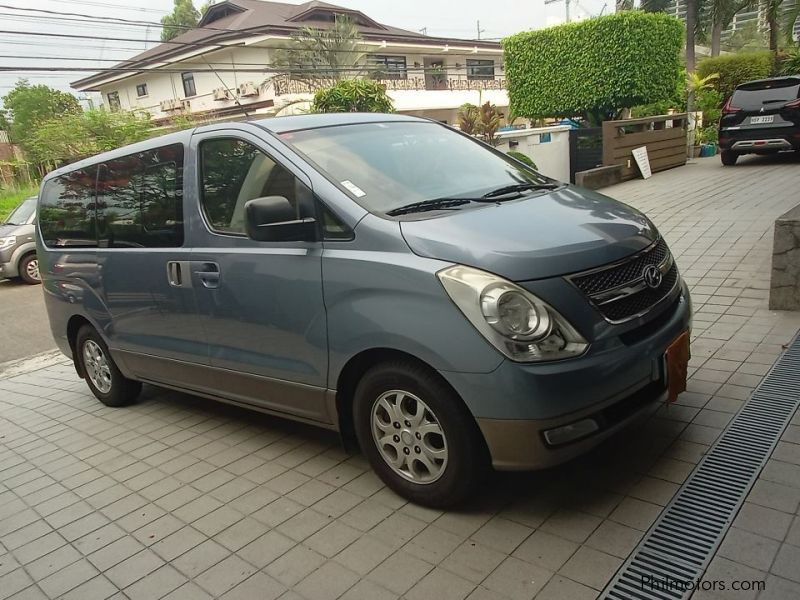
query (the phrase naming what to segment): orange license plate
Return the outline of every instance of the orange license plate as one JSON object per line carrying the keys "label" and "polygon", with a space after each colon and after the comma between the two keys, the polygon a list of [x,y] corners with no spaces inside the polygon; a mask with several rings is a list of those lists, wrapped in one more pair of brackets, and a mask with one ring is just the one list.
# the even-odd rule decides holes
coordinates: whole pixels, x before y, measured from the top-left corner
{"label": "orange license plate", "polygon": [[665,354],[666,370],[668,393],[666,402],[670,403],[674,402],[679,394],[686,390],[687,386],[687,380],[688,364],[690,357],[690,336],[688,330],[676,338],[667,348]]}

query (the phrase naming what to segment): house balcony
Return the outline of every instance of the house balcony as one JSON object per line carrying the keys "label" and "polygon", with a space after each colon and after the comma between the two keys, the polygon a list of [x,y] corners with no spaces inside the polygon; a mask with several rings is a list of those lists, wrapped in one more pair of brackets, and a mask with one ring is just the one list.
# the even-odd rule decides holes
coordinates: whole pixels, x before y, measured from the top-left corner
{"label": "house balcony", "polygon": [[[419,76],[410,74],[404,78],[376,79],[385,86],[396,111],[434,117],[454,122],[456,109],[467,102],[477,105],[488,101],[499,107],[507,107],[509,103],[505,78],[468,79],[466,75],[454,75],[444,76],[419,74]],[[275,76],[265,87],[266,96],[273,97],[278,113],[284,105],[310,100],[314,90],[308,83],[291,79],[285,76]],[[426,111],[439,111],[434,114]],[[445,114],[440,111],[446,111],[452,114]]]}
{"label": "house balcony", "polygon": [[[506,90],[506,82],[505,78],[468,79],[466,75],[454,76],[421,75],[402,78],[379,79],[375,80],[387,87],[387,92],[398,91],[467,91],[490,90]],[[276,76],[272,81],[275,96],[312,94],[315,89],[307,83],[282,76]]]}

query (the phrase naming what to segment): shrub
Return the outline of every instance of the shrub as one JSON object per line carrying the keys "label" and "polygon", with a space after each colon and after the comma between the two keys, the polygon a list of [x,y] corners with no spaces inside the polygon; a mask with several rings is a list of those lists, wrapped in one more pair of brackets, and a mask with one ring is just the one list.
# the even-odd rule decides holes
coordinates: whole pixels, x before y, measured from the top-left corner
{"label": "shrub", "polygon": [[312,112],[330,113],[341,112],[394,112],[392,102],[386,92],[385,86],[375,81],[364,79],[352,79],[341,81],[329,87],[320,89],[315,92],[311,108]]}
{"label": "shrub", "polygon": [[673,97],[681,79],[681,51],[683,43],[683,26],[681,21],[664,14],[625,11],[620,13],[535,31],[522,32],[503,39],[504,55],[512,113],[529,118],[585,116],[592,124],[616,116],[619,109],[658,102]]}
{"label": "shrub", "polygon": [[745,52],[704,59],[698,63],[697,72],[700,77],[705,77],[714,73],[719,73],[719,78],[712,82],[714,88],[725,98],[729,97],[737,86],[747,81],[770,77],[774,64],[773,55],[768,51],[760,51],[756,52]]}
{"label": "shrub", "polygon": [[465,103],[459,107],[457,117],[459,129],[466,134],[473,135],[477,133],[478,128],[479,110],[476,105],[469,103]]}
{"label": "shrub", "polygon": [[705,89],[697,92],[696,103],[697,110],[703,112],[703,123],[707,126],[716,126],[721,116],[721,108],[725,98],[720,92],[714,89]]}
{"label": "shrub", "polygon": [[515,151],[509,151],[505,154],[529,166],[534,169],[537,169],[535,162],[527,155],[521,152]]}
{"label": "shrub", "polygon": [[784,56],[780,66],[780,71],[782,75],[800,75],[800,49],[795,49]]}

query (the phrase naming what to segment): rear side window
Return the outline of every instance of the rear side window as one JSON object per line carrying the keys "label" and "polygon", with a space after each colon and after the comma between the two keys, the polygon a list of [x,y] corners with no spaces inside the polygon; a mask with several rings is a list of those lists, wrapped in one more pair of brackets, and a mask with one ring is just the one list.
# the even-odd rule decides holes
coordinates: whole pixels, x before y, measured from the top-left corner
{"label": "rear side window", "polygon": [[101,164],[98,179],[98,220],[99,246],[108,248],[131,247],[174,247],[183,245],[182,190],[183,145],[177,144],[130,155]]}
{"label": "rear side window", "polygon": [[735,107],[745,110],[760,110],[761,108],[780,107],[783,103],[798,99],[800,95],[800,83],[796,80],[777,80],[751,86],[745,85],[735,90],[731,103]]}
{"label": "rear side window", "polygon": [[231,138],[223,138],[204,141],[200,147],[202,190],[201,202],[204,213],[212,229],[221,233],[242,234],[246,232],[244,217],[244,205],[248,200],[268,196],[283,196],[295,207],[298,218],[305,210],[311,210],[312,192],[290,172],[254,146],[242,140]]}
{"label": "rear side window", "polygon": [[97,245],[97,221],[95,197],[96,167],[91,167],[74,171],[48,181],[44,187],[40,201],[39,224],[42,237],[47,246],[68,247],[93,247]]}

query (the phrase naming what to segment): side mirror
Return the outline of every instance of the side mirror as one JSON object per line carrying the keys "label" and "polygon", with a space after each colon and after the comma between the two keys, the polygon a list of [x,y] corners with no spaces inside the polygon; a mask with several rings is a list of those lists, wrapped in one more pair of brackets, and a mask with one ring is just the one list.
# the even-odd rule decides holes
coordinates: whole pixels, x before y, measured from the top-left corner
{"label": "side mirror", "polygon": [[268,196],[253,199],[245,202],[245,224],[248,237],[257,241],[275,242],[288,241],[315,241],[317,237],[317,229],[316,220],[312,217],[298,217],[294,208],[284,196]]}

